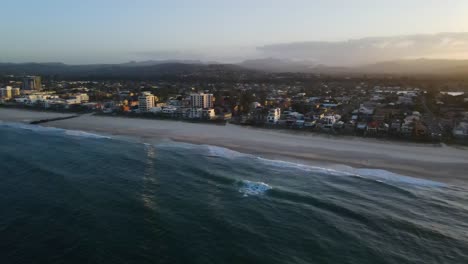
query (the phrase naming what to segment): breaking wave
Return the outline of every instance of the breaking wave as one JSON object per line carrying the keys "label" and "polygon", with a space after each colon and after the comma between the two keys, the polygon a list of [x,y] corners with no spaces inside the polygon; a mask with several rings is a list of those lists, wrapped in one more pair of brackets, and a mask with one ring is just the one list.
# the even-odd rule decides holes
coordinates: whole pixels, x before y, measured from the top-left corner
{"label": "breaking wave", "polygon": [[261,195],[272,188],[271,186],[263,182],[257,182],[245,180],[241,181],[241,187],[238,191],[244,194],[244,196],[255,195]]}
{"label": "breaking wave", "polygon": [[62,135],[77,137],[89,138],[98,139],[111,139],[111,137],[92,133],[87,132],[78,130],[70,130],[52,127],[48,127],[37,125],[28,124],[11,122],[4,122],[0,121],[0,126],[12,128],[22,129],[35,132],[42,133],[48,133]]}

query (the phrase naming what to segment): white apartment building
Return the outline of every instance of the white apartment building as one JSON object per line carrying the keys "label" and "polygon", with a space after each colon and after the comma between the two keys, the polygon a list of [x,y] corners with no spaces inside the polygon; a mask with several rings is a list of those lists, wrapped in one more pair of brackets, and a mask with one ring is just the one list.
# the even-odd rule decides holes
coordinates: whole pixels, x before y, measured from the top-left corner
{"label": "white apartment building", "polygon": [[172,106],[170,106],[162,108],[162,113],[168,114],[172,114],[176,112],[177,110],[177,108]]}
{"label": "white apartment building", "polygon": [[139,104],[139,108],[140,112],[149,112],[151,108],[155,107],[155,96],[148,92],[144,92],[143,94],[138,97]]}
{"label": "white apartment building", "polygon": [[30,104],[34,104],[39,102],[43,102],[46,100],[52,100],[59,99],[59,97],[58,96],[53,94],[54,93],[40,92],[35,92],[21,97],[15,98],[15,101],[19,103]]}
{"label": "white apartment building", "polygon": [[191,107],[196,108],[205,108],[203,109],[213,108],[213,95],[211,94],[200,93],[198,94],[192,94],[190,95],[190,99]]}

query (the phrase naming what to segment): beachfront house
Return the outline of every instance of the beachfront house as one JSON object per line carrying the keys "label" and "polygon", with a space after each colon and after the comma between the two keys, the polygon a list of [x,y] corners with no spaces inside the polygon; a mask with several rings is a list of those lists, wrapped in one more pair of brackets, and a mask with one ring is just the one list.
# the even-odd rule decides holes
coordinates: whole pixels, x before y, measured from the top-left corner
{"label": "beachfront house", "polygon": [[413,122],[404,122],[401,126],[401,128],[400,133],[404,136],[411,136],[413,134],[414,126]]}
{"label": "beachfront house", "polygon": [[267,122],[270,124],[278,124],[278,122],[280,119],[281,113],[281,109],[279,108],[274,108],[269,110],[267,118]]}
{"label": "beachfront house", "polygon": [[369,105],[367,105],[361,104],[358,111],[361,114],[368,115],[372,115],[374,112],[375,108]]}
{"label": "beachfront house", "polygon": [[202,118],[206,120],[211,120],[216,119],[216,116],[215,111],[212,107],[211,109],[203,109],[202,114]]}
{"label": "beachfront house", "polygon": [[468,137],[468,121],[462,121],[456,125],[452,131],[453,136],[458,139],[467,139]]}

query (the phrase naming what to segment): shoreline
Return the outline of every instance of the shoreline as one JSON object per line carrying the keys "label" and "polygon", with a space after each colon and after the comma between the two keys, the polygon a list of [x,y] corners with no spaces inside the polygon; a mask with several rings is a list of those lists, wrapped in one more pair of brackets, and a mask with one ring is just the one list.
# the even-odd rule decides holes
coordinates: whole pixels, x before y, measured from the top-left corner
{"label": "shoreline", "polygon": [[[135,137],[143,142],[154,143],[166,139],[178,142],[183,142],[201,145],[211,145],[226,148],[240,152],[266,158],[305,164],[347,171],[346,167],[357,168],[380,169],[399,174],[418,178],[432,180],[453,185],[468,183],[468,176],[465,172],[468,168],[468,148],[419,143],[385,142],[374,139],[356,138],[351,137],[341,138],[332,138],[321,135],[303,135],[278,131],[273,131],[233,125],[215,126],[204,124],[157,120],[133,119],[118,117],[103,117],[86,114],[75,118],[44,123],[41,126],[101,133],[117,136],[126,136]],[[14,122],[26,122],[32,119],[49,119],[59,117],[63,114],[22,110],[0,109],[0,120]]]}
{"label": "shoreline", "polygon": [[[440,146],[449,146],[468,150],[468,142],[452,141],[433,141],[421,139],[417,139],[393,137],[385,137],[367,136],[347,134],[341,134],[323,133],[315,131],[309,131],[301,129],[291,129],[283,127],[273,128],[262,126],[256,126],[237,124],[226,122],[202,121],[191,121],[190,119],[156,118],[151,118],[140,116],[113,115],[107,114],[101,114],[93,112],[65,112],[34,109],[10,107],[0,107],[0,109],[14,110],[26,112],[37,112],[43,114],[58,115],[65,116],[64,120],[71,115],[75,116],[90,115],[102,117],[144,120],[153,121],[157,121],[180,122],[192,124],[214,125],[216,126],[228,124],[262,131],[272,131],[276,133],[282,133],[303,136],[308,136],[308,135],[330,139],[346,139],[351,140],[355,139],[367,141],[373,141],[386,144],[425,145]],[[39,123],[49,122],[54,120],[39,120]],[[35,121],[32,123],[36,124],[37,120],[24,120],[24,122],[28,122]],[[62,119],[62,117],[54,117],[50,119]],[[0,116],[0,121],[2,120]]]}

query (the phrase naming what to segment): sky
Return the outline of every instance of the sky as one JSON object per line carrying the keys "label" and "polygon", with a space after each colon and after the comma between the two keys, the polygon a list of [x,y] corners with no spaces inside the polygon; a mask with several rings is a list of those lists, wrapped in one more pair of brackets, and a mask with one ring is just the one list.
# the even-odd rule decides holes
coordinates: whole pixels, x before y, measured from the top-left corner
{"label": "sky", "polygon": [[368,37],[422,34],[433,34],[441,32],[468,32],[468,0],[350,0],[238,0],[234,1],[212,0],[131,0],[2,0],[0,22],[0,62],[63,62],[71,64],[102,63],[115,63],[133,60],[166,59],[195,59],[225,61],[233,61],[262,56],[261,47],[278,44],[315,41],[335,41],[340,42]]}

